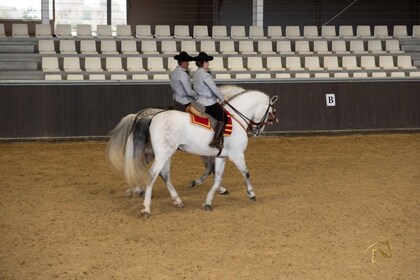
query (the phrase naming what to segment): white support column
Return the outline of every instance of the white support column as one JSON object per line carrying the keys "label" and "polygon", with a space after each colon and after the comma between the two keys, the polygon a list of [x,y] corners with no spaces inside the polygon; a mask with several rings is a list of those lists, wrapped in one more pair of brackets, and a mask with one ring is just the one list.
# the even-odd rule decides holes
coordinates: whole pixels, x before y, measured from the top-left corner
{"label": "white support column", "polygon": [[41,0],[41,12],[42,24],[49,24],[49,11],[50,13],[49,4],[49,0]]}
{"label": "white support column", "polygon": [[254,26],[263,26],[263,4],[264,0],[253,0],[253,21],[252,21]]}

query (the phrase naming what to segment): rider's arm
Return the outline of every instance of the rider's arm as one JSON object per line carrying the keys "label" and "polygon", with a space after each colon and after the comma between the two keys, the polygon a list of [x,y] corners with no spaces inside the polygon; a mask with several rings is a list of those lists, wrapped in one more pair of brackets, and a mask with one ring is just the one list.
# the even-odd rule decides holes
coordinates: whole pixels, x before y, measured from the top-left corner
{"label": "rider's arm", "polygon": [[212,76],[208,73],[207,72],[203,79],[205,84],[209,87],[212,92],[220,101],[224,101],[224,97],[223,95],[218,88],[214,82]]}
{"label": "rider's arm", "polygon": [[188,75],[182,75],[184,76],[180,78],[180,82],[184,89],[187,94],[195,99],[195,98],[199,96],[197,94],[192,88],[191,83],[189,78]]}

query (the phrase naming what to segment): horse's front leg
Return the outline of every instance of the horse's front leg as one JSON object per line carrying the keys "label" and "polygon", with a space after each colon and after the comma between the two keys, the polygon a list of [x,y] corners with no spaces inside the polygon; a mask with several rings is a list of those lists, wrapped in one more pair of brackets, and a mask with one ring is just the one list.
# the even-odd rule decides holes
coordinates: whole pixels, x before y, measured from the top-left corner
{"label": "horse's front leg", "polygon": [[160,173],[160,176],[164,182],[169,192],[175,207],[181,208],[185,207],[181,200],[170,179],[170,166],[171,158],[169,158],[162,169]]}
{"label": "horse's front leg", "polygon": [[215,161],[215,171],[214,182],[212,187],[207,195],[206,199],[206,203],[204,205],[204,210],[208,210],[210,211],[212,210],[212,206],[211,206],[213,198],[215,193],[219,188],[222,181],[223,176],[225,167],[226,159],[227,158],[216,158]]}
{"label": "horse's front leg", "polygon": [[244,155],[243,154],[239,156],[234,158],[231,158],[232,161],[235,165],[239,171],[240,171],[244,178],[246,183],[246,187],[248,196],[251,200],[256,201],[256,197],[252,186],[250,181],[250,177],[249,172],[246,166],[245,159]]}

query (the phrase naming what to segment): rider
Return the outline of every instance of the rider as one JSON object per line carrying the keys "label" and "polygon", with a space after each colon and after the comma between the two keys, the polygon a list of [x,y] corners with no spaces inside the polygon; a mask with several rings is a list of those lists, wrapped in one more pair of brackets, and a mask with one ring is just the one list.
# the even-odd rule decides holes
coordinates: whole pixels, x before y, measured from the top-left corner
{"label": "rider", "polygon": [[[176,110],[185,111],[192,108],[188,106],[191,105],[200,112],[204,112],[203,106],[194,100],[197,96],[197,94],[192,88],[190,78],[188,72],[189,62],[193,61],[193,57],[189,56],[187,52],[183,51],[179,54],[174,56],[174,59],[178,61],[178,66],[172,71],[170,84],[173,92],[173,108]],[[195,111],[192,113],[196,113]]]}
{"label": "rider", "polygon": [[228,120],[227,116],[224,112],[222,106],[224,99],[223,95],[215,84],[212,76],[209,72],[209,61],[213,60],[213,56],[209,56],[204,52],[200,52],[198,56],[194,58],[198,67],[193,76],[193,87],[198,96],[198,102],[205,106],[205,112],[213,117],[218,121],[216,126],[213,140],[208,146],[221,149],[223,148],[223,140],[224,128]]}

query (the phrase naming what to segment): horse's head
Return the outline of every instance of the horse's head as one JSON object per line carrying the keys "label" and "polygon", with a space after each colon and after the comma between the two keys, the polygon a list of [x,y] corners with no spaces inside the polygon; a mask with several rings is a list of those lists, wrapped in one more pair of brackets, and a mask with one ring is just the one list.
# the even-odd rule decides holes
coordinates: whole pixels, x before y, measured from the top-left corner
{"label": "horse's head", "polygon": [[260,133],[264,131],[265,126],[268,124],[273,124],[274,122],[278,122],[278,120],[275,115],[276,111],[276,110],[273,105],[278,100],[278,96],[276,95],[270,99],[266,102],[261,103],[260,105],[256,107],[256,110],[253,116],[249,125],[249,127],[254,136],[261,134]]}
{"label": "horse's head", "polygon": [[252,132],[253,135],[259,135],[264,129],[266,124],[271,124],[278,120],[275,116],[275,109],[273,105],[277,100],[279,96],[274,96],[270,99],[268,95],[262,92],[258,91],[251,90],[249,91],[245,91],[238,94],[231,98],[227,103],[230,108],[244,121],[248,131]]}

